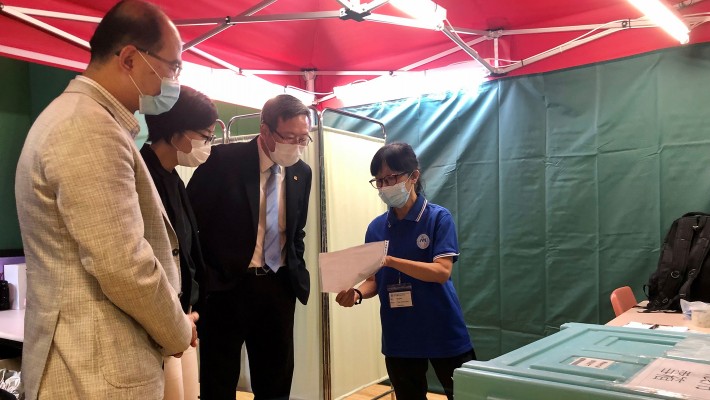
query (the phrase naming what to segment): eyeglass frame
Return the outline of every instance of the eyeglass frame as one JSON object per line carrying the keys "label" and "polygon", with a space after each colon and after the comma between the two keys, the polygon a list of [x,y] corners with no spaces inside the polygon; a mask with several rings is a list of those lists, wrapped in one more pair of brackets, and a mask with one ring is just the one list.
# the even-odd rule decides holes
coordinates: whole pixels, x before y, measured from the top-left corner
{"label": "eyeglass frame", "polygon": [[[399,182],[397,182],[400,176],[407,174],[412,174],[409,172],[403,172],[399,173],[391,174],[381,178],[374,178],[368,181],[374,189],[379,189],[385,187],[393,186]],[[393,183],[385,184],[388,182],[384,181],[390,179],[394,179],[394,181],[390,181]],[[379,186],[378,184],[379,181]]]}
{"label": "eyeglass frame", "polygon": [[183,69],[182,62],[168,60],[158,55],[140,47],[133,45],[137,50],[160,61],[169,66],[170,69],[173,74],[172,79],[178,79]]}
{"label": "eyeglass frame", "polygon": [[[210,131],[210,135],[208,135],[204,134],[199,131],[195,130],[192,131],[196,133],[200,136],[205,139],[205,142],[203,143],[207,144],[212,143],[216,138],[216,136],[212,133],[215,131]],[[205,129],[203,130],[207,130],[209,129]]]}
{"label": "eyeglass frame", "polygon": [[[269,130],[274,133],[282,140],[288,144],[292,144],[296,145],[307,146],[311,143],[313,142],[313,140],[308,133],[305,137],[303,135],[299,136],[294,136],[290,138],[285,137],[275,129],[270,128],[269,126]],[[304,143],[306,144],[300,143],[301,137],[302,138],[308,142]],[[295,143],[293,142],[296,141]]]}

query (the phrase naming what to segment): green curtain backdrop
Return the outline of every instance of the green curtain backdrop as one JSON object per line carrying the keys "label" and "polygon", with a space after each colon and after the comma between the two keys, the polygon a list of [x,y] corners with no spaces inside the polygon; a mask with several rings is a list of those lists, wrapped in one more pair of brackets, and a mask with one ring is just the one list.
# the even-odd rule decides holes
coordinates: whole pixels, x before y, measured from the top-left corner
{"label": "green curtain backdrop", "polygon": [[[349,108],[351,112],[379,119],[387,125],[387,142],[402,141],[412,144],[420,158],[428,199],[449,208],[456,219],[461,252],[453,277],[479,359],[490,359],[557,331],[562,323],[573,321],[604,324],[614,317],[608,297],[614,288],[630,284],[639,300],[645,298],[642,287],[656,266],[660,243],[672,220],[689,211],[710,211],[710,114],[706,109],[709,103],[710,45],[702,43],[574,69],[487,82],[476,92],[445,93]],[[371,128],[344,120],[335,123],[342,128],[363,133]]]}
{"label": "green curtain backdrop", "polygon": [[45,66],[18,61],[0,57],[0,87],[2,91],[0,98],[0,250],[21,249],[22,245],[15,204],[14,181],[16,166],[26,136],[31,124],[45,106],[65,88],[67,83],[76,73]]}
{"label": "green curtain backdrop", "polygon": [[[15,169],[26,135],[37,116],[53,99],[63,92],[70,80],[74,78],[76,72],[0,57],[0,87],[2,91],[0,98],[0,250],[21,249],[22,245],[15,204],[14,187]],[[226,123],[232,116],[256,112],[258,110],[215,101],[221,119]],[[232,128],[232,135],[237,135],[258,132],[258,119],[238,121]],[[142,115],[136,114],[141,126],[141,131],[135,140],[139,147],[147,140],[147,129]],[[215,133],[219,138],[224,134],[218,126]]]}

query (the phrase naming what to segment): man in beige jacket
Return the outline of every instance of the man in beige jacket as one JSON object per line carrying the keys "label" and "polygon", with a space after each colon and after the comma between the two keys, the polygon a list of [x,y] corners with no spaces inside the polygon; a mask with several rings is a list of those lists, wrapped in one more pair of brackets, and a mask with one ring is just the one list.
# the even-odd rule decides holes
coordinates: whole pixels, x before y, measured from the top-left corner
{"label": "man in beige jacket", "polygon": [[140,126],[133,114],[136,110],[155,113],[170,107],[172,93],[181,64],[181,40],[175,27],[163,12],[151,4],[130,0],[118,4],[107,13],[91,39],[91,60],[85,72],[72,81],[64,92],[43,111],[29,131],[17,168],[15,194],[27,266],[27,304],[22,365],[22,376],[28,399],[161,399],[163,394],[162,355],[179,355],[197,340],[193,318],[184,314],[179,301],[178,243],[148,171],[134,142]]}

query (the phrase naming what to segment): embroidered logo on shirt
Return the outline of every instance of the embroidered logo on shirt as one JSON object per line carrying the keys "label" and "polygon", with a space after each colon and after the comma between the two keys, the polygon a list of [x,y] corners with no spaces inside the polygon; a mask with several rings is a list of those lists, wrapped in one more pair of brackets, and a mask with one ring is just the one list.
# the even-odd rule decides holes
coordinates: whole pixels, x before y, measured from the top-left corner
{"label": "embroidered logo on shirt", "polygon": [[430,241],[429,237],[425,234],[424,233],[418,236],[416,241],[417,245],[420,249],[425,249],[429,247]]}

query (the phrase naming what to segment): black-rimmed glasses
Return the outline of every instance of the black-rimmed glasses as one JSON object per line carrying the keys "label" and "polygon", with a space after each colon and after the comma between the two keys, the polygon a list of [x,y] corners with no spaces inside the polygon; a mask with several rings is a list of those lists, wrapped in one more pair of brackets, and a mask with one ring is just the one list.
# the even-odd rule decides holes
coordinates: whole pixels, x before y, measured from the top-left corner
{"label": "black-rimmed glasses", "polygon": [[372,178],[369,182],[374,188],[378,189],[383,187],[394,186],[397,182],[399,177],[408,173],[409,172],[402,172],[400,173],[393,174],[380,178]]}
{"label": "black-rimmed glasses", "polygon": [[207,131],[209,132],[209,136],[208,134],[203,134],[202,132],[198,131],[193,131],[195,132],[203,138],[205,139],[205,142],[203,143],[207,144],[211,143],[215,140],[216,136],[211,132],[213,131]]}
{"label": "black-rimmed glasses", "polygon": [[162,62],[168,66],[173,74],[173,79],[177,79],[182,71],[182,63],[178,61],[171,61],[151,52],[148,50],[136,47],[137,50]]}
{"label": "black-rimmed glasses", "polygon": [[310,135],[285,137],[275,129],[269,129],[274,133],[285,143],[305,146],[309,145],[313,141]]}

